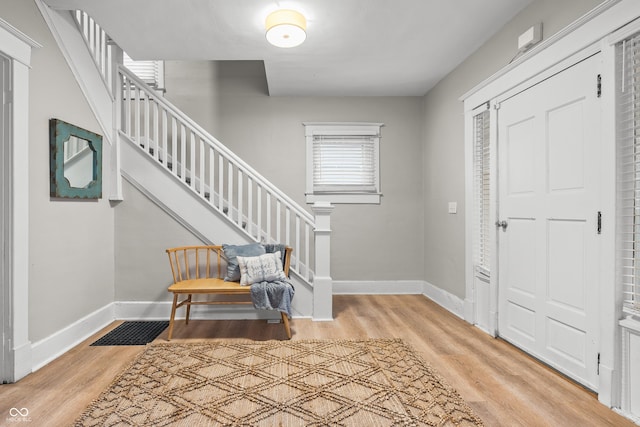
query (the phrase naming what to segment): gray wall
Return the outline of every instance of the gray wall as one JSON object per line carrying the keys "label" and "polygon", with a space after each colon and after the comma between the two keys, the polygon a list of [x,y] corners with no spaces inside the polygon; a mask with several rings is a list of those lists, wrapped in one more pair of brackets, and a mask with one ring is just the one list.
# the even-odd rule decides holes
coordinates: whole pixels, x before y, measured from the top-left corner
{"label": "gray wall", "polygon": [[[67,201],[51,200],[49,196],[49,150],[48,119],[56,117],[100,134],[100,128],[68,66],[34,2],[22,0],[1,0],[0,5],[0,17],[44,46],[33,51],[30,75],[29,122],[29,156],[29,194],[20,194],[15,197],[28,197],[30,206],[29,231],[30,265],[29,276],[29,340],[35,342],[47,337],[113,301],[114,287],[114,215],[106,196],[98,201]],[[109,171],[107,167],[103,171],[104,182],[109,183]]]}
{"label": "gray wall", "polygon": [[171,271],[165,249],[172,247],[203,244],[202,242],[189,232],[128,182],[124,180],[123,185],[124,201],[117,206],[115,217],[115,256],[116,260],[115,301],[160,301],[171,300],[172,294],[167,293],[167,288],[172,282]]}
{"label": "gray wall", "polygon": [[383,196],[381,205],[337,205],[332,216],[332,277],[338,280],[398,280],[423,279],[423,236],[422,141],[422,97],[268,97],[264,66],[258,61],[206,62],[168,61],[166,65],[166,97],[188,114],[213,135],[301,205],[305,206],[305,145],[303,121],[358,121],[383,123],[381,145],[381,184]]}
{"label": "gray wall", "polygon": [[[536,22],[542,21],[546,38],[599,3],[595,0],[537,0],[423,98],[268,97],[262,65],[258,62],[220,64],[171,62],[167,63],[167,96],[294,199],[304,205],[304,154],[303,121],[365,121],[384,122],[382,145],[382,188],[384,195],[381,205],[338,205],[333,216],[333,277],[339,280],[367,280],[424,279],[462,298],[464,294],[464,202],[463,109],[458,97],[509,62],[516,52],[516,36]],[[167,217],[134,189],[125,184],[126,201],[119,205],[117,215],[105,197],[98,201],[58,201],[49,199],[48,118],[56,117],[100,133],[97,123],[67,65],[33,1],[3,0],[0,4],[0,16],[44,46],[34,51],[30,85],[30,187],[29,196],[30,210],[30,256],[29,339],[36,343],[114,300],[150,300],[166,298],[167,273],[163,250],[172,245],[196,243],[195,238]],[[149,258],[156,262],[158,284],[136,289],[138,266]],[[447,215],[447,201],[458,201],[458,215]],[[146,246],[156,251],[150,258],[141,255],[137,248]],[[108,169],[103,169],[103,179],[108,182]]]}
{"label": "gray wall", "polygon": [[[517,36],[537,22],[543,22],[543,35],[547,38],[599,4],[600,0],[537,0],[520,13],[474,54],[446,77],[424,97],[270,97],[261,61],[199,62],[170,61],[166,63],[166,97],[304,207],[305,152],[302,121],[360,121],[383,122],[381,149],[383,198],[381,205],[337,205],[332,218],[332,276],[337,280],[401,280],[422,279],[464,299],[464,127],[462,102],[458,100],[461,95],[504,66],[517,54]],[[458,215],[447,214],[448,202],[458,202]]]}
{"label": "gray wall", "polygon": [[[424,189],[425,232],[424,237],[424,276],[427,281],[461,298],[465,297],[464,266],[465,259],[464,214],[464,122],[463,105],[459,97],[509,63],[517,52],[517,39],[520,34],[536,23],[543,22],[543,38],[551,36],[599,4],[601,0],[537,0],[525,9],[471,56],[441,81],[424,97]],[[447,214],[448,201],[458,201],[458,215]]]}

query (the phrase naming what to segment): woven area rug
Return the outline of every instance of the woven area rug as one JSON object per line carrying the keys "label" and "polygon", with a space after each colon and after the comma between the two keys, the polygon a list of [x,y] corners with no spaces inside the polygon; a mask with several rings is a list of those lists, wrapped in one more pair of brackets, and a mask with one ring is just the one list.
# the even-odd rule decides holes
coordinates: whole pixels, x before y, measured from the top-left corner
{"label": "woven area rug", "polygon": [[323,426],[479,426],[483,423],[452,388],[405,343],[398,339],[373,339],[369,340],[339,340],[236,342],[229,341],[180,344],[168,343],[152,344],[90,405],[76,422],[78,426]]}

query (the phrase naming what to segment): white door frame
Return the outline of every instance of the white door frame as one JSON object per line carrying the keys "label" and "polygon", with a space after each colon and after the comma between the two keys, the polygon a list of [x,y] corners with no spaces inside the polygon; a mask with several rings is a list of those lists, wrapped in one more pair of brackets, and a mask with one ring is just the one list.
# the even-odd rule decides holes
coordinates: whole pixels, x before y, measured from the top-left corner
{"label": "white door frame", "polygon": [[[613,49],[605,40],[607,36],[640,16],[640,4],[635,0],[610,0],[604,2],[589,13],[552,37],[536,46],[530,51],[477,86],[460,98],[464,102],[465,122],[466,218],[466,256],[465,269],[466,277],[465,318],[468,322],[476,324],[475,311],[478,298],[474,284],[475,276],[473,265],[473,196],[473,109],[479,105],[488,102],[494,107],[496,102],[550,76],[598,51],[603,52],[602,90],[603,94],[602,140],[604,141],[601,156],[603,163],[602,171],[603,217],[600,300],[602,326],[600,330],[601,353],[598,399],[607,406],[619,406],[619,393],[620,389],[619,364],[620,345],[618,323],[621,310],[617,303],[620,292],[615,286],[615,120],[614,98]],[[497,307],[497,260],[494,261],[489,292],[490,307]],[[489,333],[495,335],[497,331],[497,311],[489,313],[490,321]],[[497,215],[494,208],[490,222],[494,223]],[[492,169],[492,176],[498,173],[497,169]],[[490,190],[495,194],[496,188]],[[495,247],[495,236],[492,241]],[[492,137],[497,134],[494,130]]]}
{"label": "white door frame", "polygon": [[0,18],[0,51],[11,59],[12,87],[11,138],[9,146],[5,153],[9,154],[12,170],[5,176],[11,189],[10,202],[3,215],[11,243],[11,247],[3,261],[8,270],[3,275],[3,288],[5,306],[2,310],[4,314],[5,336],[3,343],[7,368],[3,374],[9,382],[16,381],[31,372],[31,345],[29,341],[28,328],[29,230],[29,105],[29,73],[32,49],[42,46],[18,30]]}
{"label": "white door frame", "polygon": [[0,117],[3,123],[0,129],[0,193],[2,210],[0,212],[0,242],[3,246],[2,255],[0,262],[0,291],[1,295],[0,302],[0,333],[3,337],[0,349],[0,383],[8,382],[13,378],[9,366],[12,362],[10,355],[10,305],[11,292],[8,285],[11,281],[11,258],[12,238],[10,216],[12,206],[11,181],[12,172],[11,157],[11,116],[12,112],[11,87],[11,59],[0,52],[0,66],[4,72],[0,76],[0,95],[2,99],[0,103]]}

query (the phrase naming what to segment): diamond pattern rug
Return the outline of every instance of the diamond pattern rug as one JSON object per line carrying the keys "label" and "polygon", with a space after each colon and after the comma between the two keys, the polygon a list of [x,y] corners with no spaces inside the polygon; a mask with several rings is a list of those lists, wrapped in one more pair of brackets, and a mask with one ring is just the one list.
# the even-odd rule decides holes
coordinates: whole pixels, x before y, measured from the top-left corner
{"label": "diamond pattern rug", "polygon": [[134,361],[85,411],[75,424],[79,426],[276,426],[481,426],[482,422],[452,388],[401,339],[372,339],[368,340],[331,340],[244,342],[222,341],[178,344],[174,343],[150,344]]}

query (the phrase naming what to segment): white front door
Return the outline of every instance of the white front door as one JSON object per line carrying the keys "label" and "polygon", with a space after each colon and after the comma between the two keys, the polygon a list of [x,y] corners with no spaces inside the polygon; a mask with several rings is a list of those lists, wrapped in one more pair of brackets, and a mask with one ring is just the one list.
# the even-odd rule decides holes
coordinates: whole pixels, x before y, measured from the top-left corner
{"label": "white front door", "polygon": [[498,215],[502,224],[498,230],[499,275],[498,280],[499,307],[498,324],[500,336],[588,387],[597,391],[598,335],[598,303],[597,298],[599,267],[598,211],[599,193],[600,107],[597,92],[597,80],[600,58],[599,53],[500,103],[498,113],[499,196]]}

